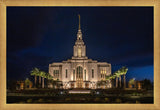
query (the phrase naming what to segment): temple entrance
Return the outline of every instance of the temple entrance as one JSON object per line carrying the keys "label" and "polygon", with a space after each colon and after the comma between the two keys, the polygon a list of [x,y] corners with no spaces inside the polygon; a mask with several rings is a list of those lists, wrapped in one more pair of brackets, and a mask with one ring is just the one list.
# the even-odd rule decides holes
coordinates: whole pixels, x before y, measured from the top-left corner
{"label": "temple entrance", "polygon": [[76,78],[77,88],[82,88],[83,84],[83,68],[79,66],[77,67]]}

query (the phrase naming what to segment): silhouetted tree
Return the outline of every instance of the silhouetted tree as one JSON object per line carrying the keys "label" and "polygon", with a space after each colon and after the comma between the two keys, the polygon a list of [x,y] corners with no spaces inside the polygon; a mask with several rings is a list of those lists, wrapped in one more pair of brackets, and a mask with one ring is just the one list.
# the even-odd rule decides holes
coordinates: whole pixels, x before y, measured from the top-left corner
{"label": "silhouetted tree", "polygon": [[41,71],[37,68],[34,68],[30,73],[30,75],[34,75],[35,77],[35,88],[37,84],[36,85],[37,80],[37,76],[39,76],[39,71]]}
{"label": "silhouetted tree", "polygon": [[145,79],[141,81],[142,83],[142,88],[148,90],[153,89],[153,84],[149,79]]}
{"label": "silhouetted tree", "polygon": [[16,82],[18,81],[14,80],[8,80],[7,83],[7,89],[12,91],[15,90],[16,90],[17,83]]}

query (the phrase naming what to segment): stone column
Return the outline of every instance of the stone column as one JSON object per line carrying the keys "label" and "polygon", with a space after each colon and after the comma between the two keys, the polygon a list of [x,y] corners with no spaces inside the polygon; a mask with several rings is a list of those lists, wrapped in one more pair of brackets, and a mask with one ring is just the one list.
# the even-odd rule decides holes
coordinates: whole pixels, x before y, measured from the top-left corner
{"label": "stone column", "polygon": [[116,77],[116,89],[118,86],[118,77]]}
{"label": "stone column", "polygon": [[125,75],[124,73],[123,78],[124,88],[126,88],[126,82]]}

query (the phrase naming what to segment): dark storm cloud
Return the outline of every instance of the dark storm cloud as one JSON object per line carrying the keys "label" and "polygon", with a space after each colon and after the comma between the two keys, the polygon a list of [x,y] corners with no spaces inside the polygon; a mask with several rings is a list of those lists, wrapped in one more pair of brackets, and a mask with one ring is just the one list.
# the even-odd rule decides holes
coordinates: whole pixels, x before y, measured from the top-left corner
{"label": "dark storm cloud", "polygon": [[[129,68],[130,72],[129,78],[141,72],[141,76],[139,76],[139,79],[143,79],[143,77],[146,71],[152,72],[153,66],[153,7],[8,7],[7,10],[7,78],[16,78],[15,75],[20,78],[28,77],[31,69],[35,67],[39,67],[47,72],[49,63],[56,62],[61,62],[62,60],[66,60],[72,56],[73,50],[73,46],[76,39],[77,30],[78,26],[78,19],[77,15],[80,14],[81,16],[81,26],[83,35],[83,39],[86,45],[87,56],[95,60],[108,62],[112,64],[112,72],[116,71],[116,70],[125,65]],[[152,77],[146,77],[153,80],[153,73],[150,73]]]}

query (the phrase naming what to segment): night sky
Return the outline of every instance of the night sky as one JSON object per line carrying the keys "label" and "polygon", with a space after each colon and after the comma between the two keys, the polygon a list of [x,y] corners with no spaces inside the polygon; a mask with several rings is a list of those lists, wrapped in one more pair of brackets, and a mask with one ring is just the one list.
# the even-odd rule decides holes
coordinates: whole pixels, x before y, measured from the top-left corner
{"label": "night sky", "polygon": [[76,35],[78,30],[78,14],[82,15],[81,16],[81,27],[83,36],[83,40],[86,45],[86,53],[88,58],[99,61],[111,63],[112,67],[112,73],[123,66],[125,66],[129,69],[126,77],[127,81],[132,78],[136,78],[136,80],[142,80],[146,78],[153,81],[153,7],[7,7],[7,79],[23,80],[27,78],[31,78],[30,71],[35,67],[37,67],[44,71],[48,72],[48,67],[50,63],[55,62],[60,62],[68,59],[72,57],[73,53],[73,47],[77,37]]}

